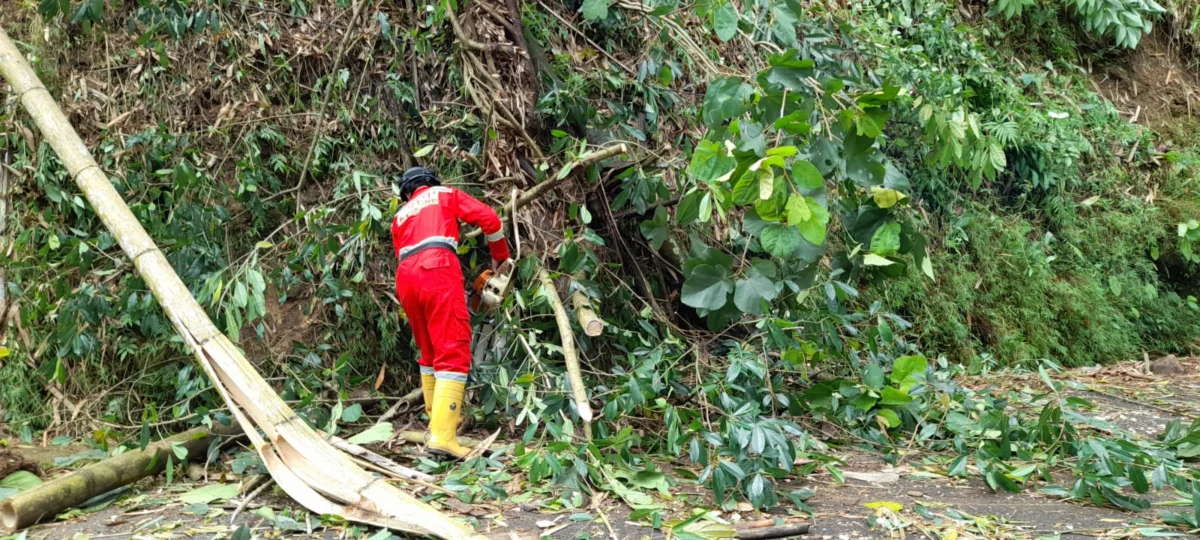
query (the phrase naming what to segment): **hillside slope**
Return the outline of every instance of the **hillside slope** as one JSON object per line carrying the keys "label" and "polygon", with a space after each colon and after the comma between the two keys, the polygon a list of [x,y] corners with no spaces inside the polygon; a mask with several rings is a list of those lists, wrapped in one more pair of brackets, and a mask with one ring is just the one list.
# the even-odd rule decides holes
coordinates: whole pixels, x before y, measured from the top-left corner
{"label": "hillside slope", "polygon": [[[387,225],[399,205],[392,182],[405,167],[420,163],[500,208],[541,182],[562,182],[515,213],[521,259],[517,291],[500,313],[483,317],[496,329],[478,350],[475,419],[529,441],[569,438],[580,420],[569,401],[557,328],[534,273],[546,267],[566,299],[579,292],[597,307],[608,329],[593,339],[576,329],[600,436],[616,449],[689,455],[718,497],[734,491],[760,507],[777,503],[768,475],[820,446],[793,422],[813,418],[839,422],[880,448],[962,405],[964,392],[937,402],[924,388],[961,371],[1089,365],[1200,349],[1200,197],[1196,194],[1198,98],[1181,6],[1163,14],[1141,1],[1109,25],[1077,2],[705,1],[695,5],[627,0],[442,2],[155,0],[137,2],[23,0],[0,16],[131,206],[201,303],[315,425],[336,424],[352,401],[368,411],[415,386],[414,350],[394,289]],[[11,204],[4,262],[9,298],[0,327],[0,419],[16,436],[89,432],[119,440],[145,426],[164,432],[225,414],[139,279],[9,95],[0,114]],[[622,142],[630,153],[573,171],[578,156]],[[487,257],[477,246],[462,251],[466,274],[475,275]],[[956,435],[940,427],[925,437],[948,449]],[[559,470],[566,486],[588,482]]]}

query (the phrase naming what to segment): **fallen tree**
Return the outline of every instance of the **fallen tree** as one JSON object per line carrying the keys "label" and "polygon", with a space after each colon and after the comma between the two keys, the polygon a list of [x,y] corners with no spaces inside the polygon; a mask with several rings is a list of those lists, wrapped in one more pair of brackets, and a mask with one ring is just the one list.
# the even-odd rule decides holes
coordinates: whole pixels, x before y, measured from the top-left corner
{"label": "fallen tree", "polygon": [[206,374],[252,442],[275,481],[287,494],[314,513],[340,516],[351,521],[452,540],[479,538],[472,530],[357,466],[351,458],[325,441],[280,398],[229,339],[212,322],[110,182],[50,94],[5,31],[0,28],[0,71],[93,209],[140,274],[185,344],[192,350]]}
{"label": "fallen tree", "polygon": [[240,430],[235,428],[225,431],[196,428],[150,444],[143,449],[129,451],[109,459],[95,463],[56,479],[44,483],[0,502],[0,526],[7,531],[15,531],[27,527],[95,497],[163,471],[177,446],[186,449],[188,460],[203,457],[212,441],[217,437],[240,434]]}

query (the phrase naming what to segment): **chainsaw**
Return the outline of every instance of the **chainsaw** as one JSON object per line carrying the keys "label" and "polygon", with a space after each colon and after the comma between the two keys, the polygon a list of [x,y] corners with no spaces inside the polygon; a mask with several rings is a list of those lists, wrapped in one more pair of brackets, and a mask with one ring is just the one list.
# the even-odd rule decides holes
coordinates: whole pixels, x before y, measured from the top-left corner
{"label": "chainsaw", "polygon": [[473,282],[469,296],[469,306],[474,313],[491,310],[502,303],[509,293],[512,279],[512,273],[515,267],[511,258],[499,265],[495,271],[488,269],[480,273]]}

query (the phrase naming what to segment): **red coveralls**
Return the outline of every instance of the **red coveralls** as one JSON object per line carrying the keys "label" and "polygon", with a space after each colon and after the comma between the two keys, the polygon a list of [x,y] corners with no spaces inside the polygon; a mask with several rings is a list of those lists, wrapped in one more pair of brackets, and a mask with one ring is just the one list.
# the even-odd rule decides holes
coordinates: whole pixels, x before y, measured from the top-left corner
{"label": "red coveralls", "polygon": [[418,362],[422,374],[434,374],[436,378],[466,382],[471,365],[470,343],[471,333],[464,286],[464,278],[456,252],[459,235],[459,220],[480,227],[486,235],[491,256],[497,261],[507,260],[510,256],[498,214],[485,204],[457,189],[439,186],[417,188],[409,201],[397,213],[391,228],[395,254],[400,261],[396,274],[397,295],[408,318],[421,354]]}

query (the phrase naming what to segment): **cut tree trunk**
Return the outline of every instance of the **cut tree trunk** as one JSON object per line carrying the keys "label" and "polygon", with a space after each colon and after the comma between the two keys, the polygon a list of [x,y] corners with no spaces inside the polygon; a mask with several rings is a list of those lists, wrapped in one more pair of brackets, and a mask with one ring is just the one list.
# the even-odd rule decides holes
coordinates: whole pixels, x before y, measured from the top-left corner
{"label": "cut tree trunk", "polygon": [[339,516],[350,521],[449,540],[482,539],[470,528],[357,466],[350,457],[321,438],[278,396],[233,343],[212,322],[105,175],[50,94],[7,34],[0,28],[0,74],[6,79],[101,221],[118,242],[170,320],[240,424],[278,485],[290,496],[313,513]]}
{"label": "cut tree trunk", "polygon": [[27,527],[95,497],[163,471],[173,453],[173,446],[178,445],[187,449],[187,457],[191,459],[204,456],[215,435],[205,428],[197,428],[148,445],[144,450],[129,451],[109,459],[90,465],[59,478],[44,483],[0,502],[0,523],[6,531],[14,531]]}

